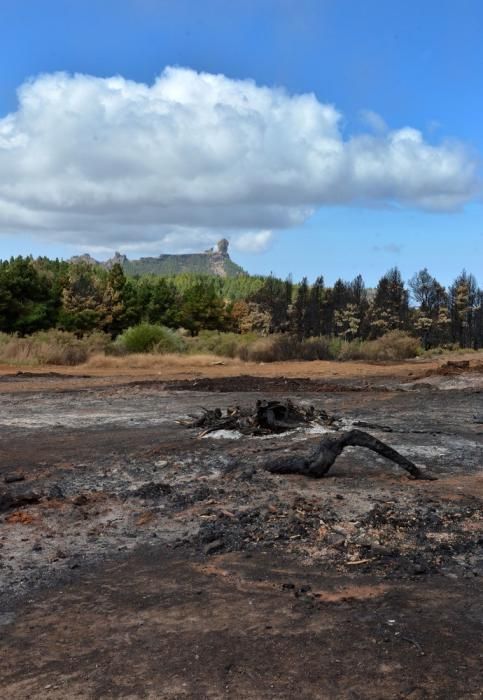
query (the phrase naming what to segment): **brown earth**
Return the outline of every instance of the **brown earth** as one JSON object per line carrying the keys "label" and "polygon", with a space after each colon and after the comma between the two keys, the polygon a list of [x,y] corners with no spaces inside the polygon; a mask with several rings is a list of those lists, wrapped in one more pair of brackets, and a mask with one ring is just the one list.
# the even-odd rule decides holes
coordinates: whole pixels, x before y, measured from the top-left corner
{"label": "brown earth", "polygon": [[[94,386],[104,383],[122,383],[128,380],[171,380],[236,377],[243,375],[254,377],[294,378],[367,380],[376,377],[402,380],[423,377],[442,370],[448,359],[468,360],[472,368],[481,365],[483,352],[442,355],[436,358],[419,358],[402,362],[370,363],[359,361],[340,362],[326,361],[315,361],[311,362],[293,361],[270,363],[243,362],[239,360],[226,358],[220,359],[213,356],[147,356],[140,366],[126,358],[100,358],[100,362],[78,366],[21,367],[14,365],[0,364],[0,378],[4,379],[0,384],[0,391],[34,390],[36,386],[43,387],[43,382],[49,380],[49,388],[63,388],[65,384],[62,377],[71,379],[78,386]],[[5,381],[18,374],[16,385],[5,387]],[[36,376],[39,380],[38,386],[33,380]],[[23,383],[22,377],[29,381]]]}
{"label": "brown earth", "polygon": [[[285,363],[274,365],[165,366],[161,375],[143,370],[123,371],[62,368],[52,376],[47,369],[17,376],[11,367],[0,376],[0,484],[0,649],[0,698],[304,698],[353,699],[406,698],[483,698],[483,451],[481,375],[470,369],[461,385],[444,375],[426,376],[445,360],[380,366],[357,363]],[[366,429],[439,477],[435,482],[411,481],[399,468],[367,451],[354,448],[343,453],[328,477],[321,480],[268,474],[262,465],[278,454],[309,452],[326,428],[301,429],[277,437],[216,436],[200,439],[181,422],[201,407],[251,406],[257,398],[274,396],[316,406],[338,416],[342,426],[362,421],[373,427]],[[35,495],[38,501],[12,508],[3,496]]]}

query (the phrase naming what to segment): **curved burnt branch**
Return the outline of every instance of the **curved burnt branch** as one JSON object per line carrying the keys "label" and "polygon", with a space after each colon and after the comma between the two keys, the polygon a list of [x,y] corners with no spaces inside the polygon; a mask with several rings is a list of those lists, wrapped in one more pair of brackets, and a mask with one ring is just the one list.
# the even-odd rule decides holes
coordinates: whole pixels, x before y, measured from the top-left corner
{"label": "curved burnt branch", "polygon": [[350,446],[358,446],[367,448],[393,461],[406,470],[414,479],[427,480],[434,480],[434,476],[424,473],[412,462],[391,447],[367,433],[359,430],[352,430],[335,436],[329,435],[324,436],[315,452],[309,458],[299,457],[282,457],[267,464],[265,468],[268,472],[279,474],[299,474],[315,478],[320,478],[325,476],[345,447]]}

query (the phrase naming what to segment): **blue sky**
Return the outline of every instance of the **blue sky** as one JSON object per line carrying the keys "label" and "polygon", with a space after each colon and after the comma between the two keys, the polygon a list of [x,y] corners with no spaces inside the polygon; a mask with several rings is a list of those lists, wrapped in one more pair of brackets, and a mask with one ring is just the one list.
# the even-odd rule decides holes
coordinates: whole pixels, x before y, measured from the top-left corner
{"label": "blue sky", "polygon": [[[376,1],[372,0],[231,0],[94,0],[0,0],[0,118],[19,109],[16,91],[28,78],[63,71],[105,78],[116,75],[137,83],[152,84],[166,66],[179,66],[206,73],[225,75],[228,80],[251,79],[259,86],[283,87],[288,95],[313,92],[320,105],[333,105],[339,114],[340,137],[344,142],[359,134],[374,131],[376,116],[369,125],[363,110],[379,115],[390,131],[411,127],[421,132],[424,143],[437,147],[443,143],[461,142],[479,174],[483,142],[483,46],[481,39],[483,4],[477,0]],[[266,223],[265,209],[250,219],[250,233],[269,228],[272,233],[268,248],[240,244],[232,256],[250,272],[310,277],[323,274],[330,284],[338,276],[349,278],[361,272],[370,286],[390,267],[397,264],[406,278],[425,265],[446,284],[465,266],[483,283],[483,224],[478,181],[471,191],[466,180],[459,188],[469,190],[454,207],[426,207],[420,193],[401,202],[398,188],[386,195],[359,195],[358,185],[333,201],[325,194],[306,217],[291,211]],[[103,256],[96,246],[96,217],[90,218],[91,235],[78,220],[65,237],[49,215],[39,230],[29,224],[30,218],[6,219],[0,234],[0,257],[28,253],[67,256],[88,249]],[[180,219],[176,241],[165,230],[158,244],[151,221],[149,235],[144,242],[141,226],[130,229],[119,242],[111,232],[105,237],[105,258],[111,248],[124,246],[130,256],[169,249],[196,249],[204,240],[199,216],[194,223]],[[30,198],[33,185],[29,180],[15,202]],[[29,202],[29,211],[40,205],[37,191]],[[225,216],[216,223],[221,235],[228,220]],[[298,213],[306,193],[301,193],[295,205]],[[204,232],[209,228],[209,217],[203,220]],[[286,223],[293,213],[295,225]]]}

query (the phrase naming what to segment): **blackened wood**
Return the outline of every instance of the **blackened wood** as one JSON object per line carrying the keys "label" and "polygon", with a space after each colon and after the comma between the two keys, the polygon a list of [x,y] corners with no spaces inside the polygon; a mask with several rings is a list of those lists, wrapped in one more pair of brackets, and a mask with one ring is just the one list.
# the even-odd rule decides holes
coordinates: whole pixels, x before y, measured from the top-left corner
{"label": "blackened wood", "polygon": [[264,468],[269,472],[279,474],[299,474],[315,478],[320,478],[326,475],[345,447],[352,446],[364,447],[377,453],[396,463],[403,468],[415,479],[434,480],[434,476],[424,473],[412,462],[391,447],[369,434],[359,430],[352,430],[335,436],[329,435],[324,436],[315,452],[310,457],[282,457],[267,464]]}

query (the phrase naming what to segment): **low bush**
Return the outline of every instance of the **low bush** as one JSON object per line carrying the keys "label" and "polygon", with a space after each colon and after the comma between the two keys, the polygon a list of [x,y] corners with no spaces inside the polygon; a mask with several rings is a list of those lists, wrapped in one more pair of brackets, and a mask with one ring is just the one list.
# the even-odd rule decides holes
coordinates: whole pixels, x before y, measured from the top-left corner
{"label": "low bush", "polygon": [[322,336],[320,337],[313,337],[301,341],[299,351],[299,359],[308,360],[334,360],[339,359],[341,348],[343,346],[343,342],[340,338],[332,337]]}
{"label": "low bush", "polygon": [[317,337],[301,340],[291,334],[283,334],[261,338],[241,349],[239,357],[245,361],[268,362],[295,360],[333,360],[338,358],[341,341],[335,338],[325,337]]}
{"label": "low bush", "polygon": [[345,360],[384,361],[398,361],[413,358],[419,355],[422,351],[420,341],[416,338],[402,331],[395,330],[388,333],[378,339],[370,341],[361,341],[355,340],[351,342],[346,342],[342,344],[338,359]]}
{"label": "low bush", "polygon": [[149,352],[162,353],[173,353],[185,351],[185,343],[182,337],[174,331],[166,327],[147,323],[143,323],[136,326],[131,327],[124,331],[115,341],[114,346],[118,351],[128,353],[145,353]]}
{"label": "low bush", "polygon": [[188,351],[193,354],[213,354],[226,357],[234,358],[239,357],[242,350],[257,340],[258,336],[254,333],[241,334],[230,332],[208,331],[201,331],[198,336],[194,337],[186,338]]}

